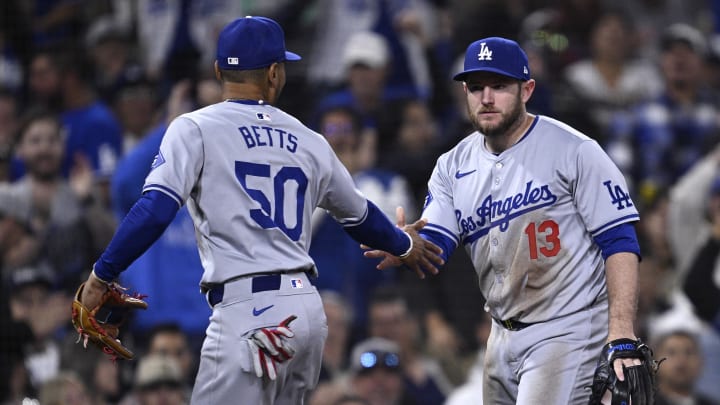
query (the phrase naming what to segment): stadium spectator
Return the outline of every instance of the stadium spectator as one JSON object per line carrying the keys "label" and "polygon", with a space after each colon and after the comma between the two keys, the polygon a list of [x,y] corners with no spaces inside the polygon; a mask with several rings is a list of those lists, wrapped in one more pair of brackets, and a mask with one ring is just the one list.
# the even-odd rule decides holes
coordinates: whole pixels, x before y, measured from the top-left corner
{"label": "stadium spectator", "polygon": [[18,196],[6,186],[0,185],[0,273],[4,274],[10,269],[16,268],[31,263],[36,260],[40,244],[31,229],[31,208]]}
{"label": "stadium spectator", "polygon": [[696,388],[708,397],[720,402],[720,387],[717,383],[720,373],[720,330],[717,314],[711,309],[716,300],[714,294],[718,290],[715,275],[718,270],[718,263],[713,260],[713,247],[720,208],[720,188],[717,183],[720,160],[720,147],[716,147],[694,165],[669,191],[668,225],[664,230],[668,236],[673,257],[675,258],[675,270],[672,274],[671,283],[672,289],[671,302],[679,315],[678,319],[688,322],[698,317],[710,326],[701,329],[697,332],[701,348],[702,356],[708,360],[700,375]]}
{"label": "stadium spectator", "polygon": [[448,394],[453,388],[439,362],[429,354],[421,329],[421,321],[410,310],[405,299],[402,295],[400,289],[392,286],[378,288],[374,291],[368,308],[369,336],[373,338],[383,338],[397,343],[399,347],[400,367],[404,388],[404,395],[410,403],[421,405],[426,404],[430,405],[444,402]]}
{"label": "stadium spectator", "polygon": [[62,372],[57,375],[43,384],[39,394],[40,405],[98,405],[91,401],[91,397],[89,394],[85,384],[79,377],[72,373],[68,372]]}
{"label": "stadium spectator", "polygon": [[[429,67],[424,48],[427,44],[433,42],[435,22],[434,11],[431,2],[424,0],[370,0],[351,2],[321,0],[315,2],[317,26],[313,43],[314,47],[309,57],[308,80],[311,88],[320,89],[318,94],[323,95],[342,86],[346,77],[347,61],[338,64],[338,55],[347,54],[347,49],[354,47],[352,38],[368,38],[368,35],[356,36],[356,34],[369,32],[381,35],[387,48],[386,52],[392,55],[392,64],[388,66],[385,73],[389,78],[388,83],[395,85],[416,96],[427,96],[431,87]],[[366,54],[378,50],[376,45],[367,41]]]}
{"label": "stadium spectator", "polygon": [[133,370],[134,365],[130,363],[118,363],[103,352],[98,350],[88,350],[78,342],[77,334],[73,331],[64,335],[60,343],[60,366],[61,372],[69,372],[75,374],[85,383],[92,405],[115,405],[126,395],[126,391],[130,382],[124,381]]}
{"label": "stadium spectator", "polygon": [[157,355],[148,355],[139,360],[134,380],[133,390],[119,405],[186,405],[188,401],[187,396],[188,388],[183,380],[180,368],[172,357]]}
{"label": "stadium spectator", "polygon": [[404,398],[404,386],[401,368],[402,364],[400,349],[395,342],[380,337],[373,337],[360,342],[353,347],[350,359],[350,369],[349,392],[367,401],[372,405],[402,405],[415,403]]}
{"label": "stadium spectator", "polygon": [[[346,233],[341,226],[322,210],[317,210],[313,216],[313,235],[309,252],[314,261],[321,276],[312,280],[315,286],[320,290],[331,290],[340,293],[350,305],[354,316],[351,337],[351,344],[366,336],[368,295],[377,286],[396,281],[397,274],[395,270],[379,272],[375,267],[376,263],[363,257],[359,244]],[[357,187],[389,217],[394,217],[396,207],[401,206],[414,213],[414,203],[405,178],[391,171],[365,167],[364,156],[365,151],[361,142],[361,125],[357,114],[347,107],[329,108],[320,116],[319,131],[328,141],[337,155],[353,177]]]}
{"label": "stadium spectator", "polygon": [[715,118],[718,114],[717,95],[705,88],[702,80],[703,65],[707,50],[706,40],[701,32],[689,25],[675,24],[666,29],[661,40],[661,54],[658,61],[664,81],[665,90],[660,96],[644,101],[628,112],[619,112],[613,117],[606,146],[609,155],[631,181],[629,185],[638,202],[643,203],[653,199],[660,190],[673,184],[697,160],[702,157],[717,140],[720,124]]}
{"label": "stadium spectator", "polygon": [[[383,167],[398,173],[407,179],[409,183],[414,206],[418,207],[422,205],[427,192],[427,180],[432,172],[436,160],[440,153],[439,145],[441,141],[438,124],[429,107],[424,101],[417,99],[411,99],[400,104],[398,110],[393,113],[394,121],[383,130],[390,132],[381,135],[381,139],[391,143],[380,147],[378,166]],[[411,219],[418,214],[406,208],[406,213]]]}
{"label": "stadium spectator", "polygon": [[64,133],[64,158],[61,171],[66,177],[79,163],[79,159],[87,159],[95,171],[95,176],[99,179],[107,180],[114,170],[117,162],[122,153],[122,129],[108,106],[99,99],[93,87],[93,67],[81,49],[66,46],[37,52],[31,63],[29,82],[31,104],[38,104],[54,112],[59,112]]}
{"label": "stadium spectator", "polygon": [[717,403],[695,393],[695,385],[702,368],[703,359],[697,338],[689,331],[677,330],[656,337],[652,345],[655,349],[655,354],[658,359],[665,359],[662,363],[657,375],[658,385],[658,395],[656,399],[656,405],[679,405],[691,403],[695,405],[717,405]]}
{"label": "stadium spectator", "polygon": [[343,296],[331,290],[325,290],[320,293],[327,320],[328,328],[328,335],[326,339],[323,351],[322,365],[319,379],[320,383],[327,382],[332,382],[340,378],[343,373],[347,371],[348,364],[349,346],[353,314],[351,309]]}
{"label": "stadium spectator", "polygon": [[482,405],[483,392],[484,358],[486,346],[490,331],[492,319],[488,312],[484,312],[483,316],[475,326],[475,338],[478,346],[477,355],[467,376],[467,380],[461,385],[457,387],[452,391],[444,405]]}
{"label": "stadium spectator", "polygon": [[0,183],[11,181],[15,177],[12,172],[12,157],[16,134],[19,124],[21,107],[16,94],[6,89],[0,87]]}
{"label": "stadium spectator", "polygon": [[[195,348],[191,347],[188,335],[181,329],[179,325],[170,323],[156,325],[150,332],[147,355],[157,355],[172,358],[176,363],[179,369],[182,380],[187,384],[188,389],[195,378],[197,364],[195,360],[199,357],[199,347]],[[188,390],[187,394],[191,394]]]}
{"label": "stadium spectator", "polygon": [[4,190],[16,196],[23,206],[30,209],[30,228],[40,244],[35,260],[48,262],[56,274],[58,283],[72,289],[72,294],[79,280],[89,271],[93,258],[104,244],[108,242],[116,222],[97,196],[98,192],[90,164],[86,159],[78,159],[70,179],[62,177],[61,166],[64,153],[60,123],[56,115],[40,110],[29,113],[20,131],[16,153],[28,172],[22,178],[5,186]]}
{"label": "stadium spectator", "polygon": [[[391,67],[395,64],[396,54],[391,53],[390,46],[386,38],[380,34],[370,31],[359,31],[350,36],[341,53],[341,63],[345,80],[342,86],[321,99],[317,107],[317,116],[329,109],[338,106],[352,108],[361,118],[362,126],[366,132],[362,142],[368,142],[376,151],[385,149],[392,145],[396,134],[385,128],[393,122],[401,104],[404,100],[417,97],[415,93],[390,81],[389,75]],[[375,165],[374,155],[366,163],[368,167]]]}
{"label": "stadium spectator", "polygon": [[60,369],[60,346],[54,334],[69,326],[71,296],[55,289],[54,277],[50,269],[41,265],[33,265],[15,269],[7,275],[5,281],[9,295],[10,316],[13,321],[23,323],[28,326],[32,332],[32,339],[24,342],[25,362],[32,386],[39,389],[46,381],[56,376]]}
{"label": "stadium spectator", "polygon": [[634,55],[634,30],[630,17],[615,11],[607,11],[598,16],[592,27],[590,41],[590,56],[573,63],[564,69],[564,78],[574,95],[570,110],[563,114],[587,114],[588,120],[587,125],[578,129],[589,134],[603,144],[607,129],[614,112],[629,108],[639,101],[655,97],[662,89],[662,81],[655,67],[649,62]]}

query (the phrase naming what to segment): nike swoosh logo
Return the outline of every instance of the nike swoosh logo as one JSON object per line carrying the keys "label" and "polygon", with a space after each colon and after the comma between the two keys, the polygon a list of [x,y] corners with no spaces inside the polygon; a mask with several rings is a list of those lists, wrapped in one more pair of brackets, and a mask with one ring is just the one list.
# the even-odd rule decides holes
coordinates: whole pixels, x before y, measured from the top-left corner
{"label": "nike swoosh logo", "polygon": [[274,306],[274,304],[260,309],[253,308],[253,316],[258,316]]}
{"label": "nike swoosh logo", "polygon": [[472,170],[467,172],[461,173],[460,170],[458,170],[455,175],[455,178],[458,179],[459,179],[475,172],[477,170]]}

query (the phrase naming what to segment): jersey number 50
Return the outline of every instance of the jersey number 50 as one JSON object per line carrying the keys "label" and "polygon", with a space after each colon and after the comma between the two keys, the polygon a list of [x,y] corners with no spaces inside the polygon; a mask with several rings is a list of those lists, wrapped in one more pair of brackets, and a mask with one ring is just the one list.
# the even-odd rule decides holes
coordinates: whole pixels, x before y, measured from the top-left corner
{"label": "jersey number 50", "polygon": [[[303,214],[305,198],[304,198],[308,183],[307,177],[299,167],[292,167],[284,166],[272,177],[273,187],[273,195],[269,198],[260,190],[249,188],[247,184],[247,176],[253,176],[270,179],[271,175],[270,165],[239,161],[235,161],[235,175],[248,196],[259,203],[261,208],[250,209],[250,217],[264,229],[278,228],[293,241],[298,241],[302,232]],[[286,183],[290,181],[296,182],[297,188],[295,198],[291,198],[289,206],[295,203],[295,227],[288,228],[285,216]],[[271,199],[274,205],[274,210],[271,206]]]}
{"label": "jersey number 50", "polygon": [[[538,259],[538,253],[540,253],[546,257],[553,257],[557,255],[561,248],[559,236],[559,226],[554,220],[545,220],[536,227],[536,223],[529,223],[524,232],[528,237],[530,259],[534,260]],[[545,238],[545,246],[539,247],[537,241],[538,233],[542,233]]]}

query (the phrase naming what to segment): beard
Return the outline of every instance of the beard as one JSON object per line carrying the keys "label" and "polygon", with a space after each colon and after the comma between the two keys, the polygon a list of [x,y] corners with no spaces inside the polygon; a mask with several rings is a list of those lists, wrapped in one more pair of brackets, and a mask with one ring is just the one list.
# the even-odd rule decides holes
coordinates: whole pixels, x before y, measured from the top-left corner
{"label": "beard", "polygon": [[523,114],[523,110],[522,106],[520,93],[518,93],[513,108],[509,111],[502,113],[500,122],[496,124],[484,123],[480,121],[477,115],[472,111],[470,111],[470,107],[468,105],[468,111],[472,124],[477,131],[488,137],[499,137],[504,135],[510,133],[513,128],[521,124],[520,118]]}

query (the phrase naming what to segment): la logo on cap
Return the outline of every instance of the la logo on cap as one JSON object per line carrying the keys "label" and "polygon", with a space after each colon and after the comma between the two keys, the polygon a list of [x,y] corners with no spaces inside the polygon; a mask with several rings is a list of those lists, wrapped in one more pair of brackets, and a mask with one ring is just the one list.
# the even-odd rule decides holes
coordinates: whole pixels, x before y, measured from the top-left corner
{"label": "la logo on cap", "polygon": [[478,60],[492,60],[492,56],[493,52],[488,48],[485,42],[481,42],[481,49],[479,54],[478,55]]}

